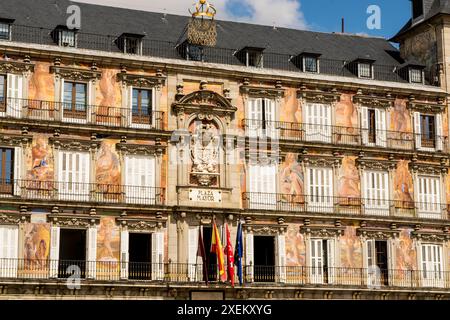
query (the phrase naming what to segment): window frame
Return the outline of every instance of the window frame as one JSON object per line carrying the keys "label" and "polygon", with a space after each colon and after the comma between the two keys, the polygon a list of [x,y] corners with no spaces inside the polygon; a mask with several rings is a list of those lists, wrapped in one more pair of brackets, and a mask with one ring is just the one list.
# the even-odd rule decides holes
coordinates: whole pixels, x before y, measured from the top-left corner
{"label": "window frame", "polygon": [[[142,38],[135,36],[131,36],[127,35],[122,37],[122,53],[127,54],[138,55],[142,55],[143,49],[143,43]],[[130,46],[129,45],[131,41],[135,41],[136,43],[136,52],[129,52],[128,50]]]}
{"label": "window frame", "polygon": [[[15,155],[16,151],[15,148],[6,147],[0,146],[0,158],[1,162],[0,171],[0,194],[13,194],[13,188],[15,176],[15,170],[16,162]],[[6,158],[7,154],[6,152],[8,149],[11,153],[11,159],[9,165],[10,178],[5,176],[7,171],[6,165],[7,167],[7,162]]]}
{"label": "window frame", "polygon": [[[442,183],[442,178],[440,175],[436,175],[418,174],[415,182],[415,189],[417,189],[417,200],[418,216],[422,218],[441,218],[442,216],[441,200],[443,192]],[[433,184],[435,185],[434,192],[435,193],[431,193],[429,189],[433,189]],[[434,202],[429,200],[433,197],[437,200]],[[423,189],[423,186],[428,189],[426,193]]]}
{"label": "window frame", "polygon": [[[416,68],[409,68],[409,82],[413,84],[424,84],[424,73],[422,69]],[[414,72],[418,72],[420,75],[420,81],[413,81],[413,80],[415,77],[413,75]]]}
{"label": "window frame", "polygon": [[[75,81],[68,80],[68,81],[64,80],[62,89],[63,99],[62,106],[63,104],[63,117],[71,119],[80,119],[85,120],[87,116],[89,97],[89,82]],[[85,91],[84,104],[77,103],[76,99],[77,97],[77,85],[83,85]],[[71,101],[69,102],[65,101],[66,91],[66,85],[71,83]],[[83,105],[85,110],[78,110],[77,107]],[[65,108],[67,105],[71,105],[70,109]]]}
{"label": "window frame", "polygon": [[[444,249],[441,244],[431,243],[422,243],[419,248],[420,252],[420,262],[419,260],[421,278],[423,286],[428,286],[439,287],[443,286],[444,282],[444,272],[445,268],[444,264],[445,260],[444,255]],[[428,257],[423,257],[425,252],[425,256],[430,255],[430,252],[434,252],[435,258],[437,252],[439,259],[436,261],[428,260]],[[429,265],[433,265],[432,270],[428,270]],[[429,271],[434,273],[431,277],[428,274]],[[439,271],[433,271],[438,267]]]}
{"label": "window frame", "polygon": [[0,40],[2,40],[11,41],[12,29],[12,24],[8,22],[4,21],[0,21],[0,30],[2,30],[2,25],[4,25],[6,27],[8,36],[7,37],[7,38],[1,36],[2,34],[1,32],[0,35]]}
{"label": "window frame", "polygon": [[0,112],[6,112],[7,101],[8,97],[7,96],[8,82],[8,78],[7,74],[0,74],[0,78],[3,78],[3,90],[0,90]]}
{"label": "window frame", "polygon": [[[311,55],[303,55],[302,60],[302,64],[303,66],[302,71],[308,73],[320,73],[320,68],[319,59],[317,56]],[[315,70],[308,70],[307,67],[308,66],[307,61],[309,59],[314,60]]]}
{"label": "window frame", "polygon": [[[374,79],[374,66],[372,62],[369,62],[362,61],[358,62],[358,78],[365,79]],[[368,66],[368,69],[370,73],[370,75],[368,76],[363,75],[363,66]]]}
{"label": "window frame", "polygon": [[[419,18],[423,17],[424,13],[424,5],[423,0],[412,0],[411,3],[412,19],[415,20],[419,19]],[[419,12],[415,10],[419,10],[418,9],[420,8]]]}
{"label": "window frame", "polygon": [[[77,34],[76,30],[67,29],[63,28],[60,28],[58,31],[58,45],[64,47],[68,47],[77,48]],[[63,41],[69,34],[73,35],[73,40],[71,37],[71,40],[66,46]]]}
{"label": "window frame", "polygon": [[[246,52],[246,65],[247,67],[264,68],[264,55],[262,51],[247,49]],[[254,61],[256,62],[258,59],[258,64],[252,64],[250,63],[251,59],[250,59],[253,54],[254,56],[253,62]]]}

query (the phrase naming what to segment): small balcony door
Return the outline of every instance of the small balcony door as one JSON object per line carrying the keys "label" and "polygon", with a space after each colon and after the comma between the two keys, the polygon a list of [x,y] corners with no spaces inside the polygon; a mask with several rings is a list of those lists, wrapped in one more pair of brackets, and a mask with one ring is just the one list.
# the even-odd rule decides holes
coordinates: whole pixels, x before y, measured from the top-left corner
{"label": "small balcony door", "polygon": [[278,132],[276,126],[276,119],[275,102],[273,99],[261,98],[253,98],[249,99],[248,106],[248,115],[249,117],[247,125],[247,131],[249,136],[254,138],[257,137],[261,138],[266,137],[272,138],[274,139],[278,137]]}
{"label": "small balcony door", "polygon": [[387,133],[386,129],[387,127],[386,112],[385,110],[362,107],[361,110],[361,127],[362,141],[364,145],[384,147],[388,146],[387,145]]}
{"label": "small balcony door", "polygon": [[333,142],[332,141],[332,130],[331,123],[332,125],[331,112],[331,106],[329,105],[317,103],[307,103],[305,106],[305,119],[304,123],[305,133],[305,137],[306,141],[329,143]]}
{"label": "small balcony door", "polygon": [[310,251],[309,276],[311,284],[329,284],[333,283],[335,270],[334,269],[334,240],[330,239],[310,239]]}
{"label": "small balcony door", "polygon": [[59,199],[70,201],[89,201],[90,183],[89,185],[90,177],[90,169],[89,152],[83,152],[59,151],[58,188]]}
{"label": "small balcony door", "polygon": [[389,270],[388,261],[389,256],[388,249],[388,242],[383,240],[384,241],[372,240],[366,240],[367,252],[367,269],[368,287],[374,287],[385,286],[389,285]]}
{"label": "small balcony door", "polygon": [[63,81],[62,109],[62,119],[64,122],[77,123],[86,123],[88,115],[88,87],[87,83],[72,82],[68,81]]}
{"label": "small balcony door", "polygon": [[153,115],[153,111],[155,102],[154,89],[130,88],[130,106],[129,123],[131,127],[136,128],[152,128],[154,123]]}
{"label": "small balcony door", "polygon": [[418,205],[417,203],[419,217],[424,218],[433,218],[438,219],[442,218],[441,197],[441,181],[440,177],[426,176],[418,176],[416,186],[418,190]]}
{"label": "small balcony door", "polygon": [[363,177],[364,179],[364,203],[365,209],[364,213],[370,215],[375,215],[388,216],[390,208],[389,205],[389,173],[382,171],[364,171]]}
{"label": "small balcony door", "polygon": [[275,210],[277,206],[276,183],[277,173],[277,165],[249,165],[249,171],[250,209]]}
{"label": "small balcony door", "polygon": [[333,212],[334,201],[333,194],[333,170],[330,168],[307,168],[306,182],[307,188],[307,210],[314,212],[326,212],[330,213]]}
{"label": "small balcony door", "polygon": [[150,156],[132,155],[127,155],[125,158],[125,197],[127,203],[138,204],[156,204],[155,183],[155,158]]}
{"label": "small balcony door", "polygon": [[0,278],[17,278],[18,260],[18,252],[19,230],[17,226],[0,225]]}
{"label": "small balcony door", "polygon": [[442,246],[438,245],[430,244],[423,244],[421,248],[421,263],[422,285],[424,287],[443,287],[444,283],[443,260],[442,250]]}

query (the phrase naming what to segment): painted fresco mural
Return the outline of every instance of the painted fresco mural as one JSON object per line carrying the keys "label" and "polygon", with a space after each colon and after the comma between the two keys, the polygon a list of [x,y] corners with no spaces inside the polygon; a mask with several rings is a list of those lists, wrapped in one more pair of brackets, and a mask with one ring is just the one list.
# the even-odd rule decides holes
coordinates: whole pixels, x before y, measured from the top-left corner
{"label": "painted fresco mural", "polygon": [[107,139],[103,141],[97,154],[96,165],[96,175],[95,180],[97,184],[98,192],[103,195],[107,199],[118,199],[121,195],[121,167],[119,157],[115,149],[115,146],[118,140]]}
{"label": "painted fresco mural", "polygon": [[414,208],[414,200],[413,179],[411,174],[409,170],[409,161],[405,160],[401,160],[397,162],[397,167],[394,172],[393,183],[394,196],[395,204],[398,213],[405,215],[412,215],[413,213],[411,209]]}
{"label": "painted fresco mural", "polygon": [[307,266],[306,259],[306,246],[304,236],[300,232],[300,225],[296,224],[292,224],[288,226],[287,230],[285,243],[286,245],[286,265],[290,267],[301,266]]}
{"label": "painted fresco mural", "polygon": [[[120,253],[120,232],[119,228],[116,224],[114,217],[102,217],[98,228],[97,243],[97,277],[101,278],[106,277],[110,278],[111,274],[115,274],[118,276]],[[118,271],[116,272],[110,272],[112,271]]]}
{"label": "painted fresco mural", "polygon": [[285,96],[281,106],[282,110],[280,116],[280,120],[289,123],[280,130],[280,136],[287,138],[297,139],[301,137],[301,131],[302,113],[301,104],[297,98],[297,92],[294,88],[290,88],[285,91]]}
{"label": "painted fresco mural", "polygon": [[29,84],[29,99],[38,100],[51,101],[55,101],[54,96],[55,92],[54,85],[54,75],[49,72],[51,64],[47,62],[36,62],[34,68],[34,72],[31,77]]}
{"label": "painted fresco mural", "polygon": [[395,266],[394,266],[396,270],[417,270],[417,254],[415,246],[413,240],[411,236],[412,229],[402,229],[400,233],[399,237],[395,242]]}
{"label": "painted fresco mural", "polygon": [[405,60],[415,60],[420,62],[424,64],[429,68],[436,63],[437,51],[437,45],[436,34],[434,30],[431,28],[429,29],[410,37],[408,37],[400,47],[401,55]]}
{"label": "painted fresco mural", "polygon": [[338,181],[338,196],[344,198],[361,198],[360,181],[359,172],[357,168],[355,163],[356,157],[344,156],[342,162],[339,172]]}
{"label": "painted fresco mural", "polygon": [[121,71],[114,69],[102,69],[102,77],[98,84],[96,94],[96,104],[98,107],[96,111],[96,123],[106,123],[110,125],[115,125],[119,126],[121,124],[122,114],[122,94],[120,84],[117,80],[117,74]]}
{"label": "painted fresco mural", "polygon": [[346,268],[354,269],[363,267],[363,262],[362,243],[360,237],[357,235],[355,226],[347,226],[344,233],[340,238],[340,259],[341,267]]}
{"label": "painted fresco mural", "polygon": [[24,261],[23,272],[27,274],[31,274],[35,275],[40,274],[46,274],[48,270],[48,261],[50,249],[50,224],[42,223],[26,223],[24,231],[24,240],[23,257]]}
{"label": "painted fresco mural", "polygon": [[25,184],[28,191],[33,193],[34,198],[35,197],[40,195],[44,197],[48,196],[48,193],[53,191],[55,178],[54,165],[54,158],[51,146],[49,144],[48,136],[37,134],[39,135],[34,136],[32,142],[31,149],[26,150],[26,157],[25,162],[27,170],[25,177],[26,181]]}
{"label": "painted fresco mural", "polygon": [[288,153],[286,156],[284,161],[281,165],[279,171],[279,178],[280,192],[284,200],[290,203],[304,203],[304,196],[305,192],[304,187],[304,176],[302,166],[298,163],[297,159],[298,155],[294,153]]}
{"label": "painted fresco mural", "polygon": [[354,143],[358,143],[360,135],[357,129],[358,125],[358,115],[357,110],[352,101],[353,95],[349,94],[342,94],[340,101],[336,104],[335,111],[335,123],[338,128],[336,128],[337,132],[336,138],[338,143],[343,142],[352,144]]}

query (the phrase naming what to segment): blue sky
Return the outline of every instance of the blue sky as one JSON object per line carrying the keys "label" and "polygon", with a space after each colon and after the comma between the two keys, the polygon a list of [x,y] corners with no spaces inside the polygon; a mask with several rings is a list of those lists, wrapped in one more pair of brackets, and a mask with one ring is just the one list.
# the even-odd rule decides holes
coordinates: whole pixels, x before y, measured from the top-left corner
{"label": "blue sky", "polygon": [[[388,38],[394,35],[407,21],[411,15],[410,0],[208,0],[218,9],[217,19],[220,19],[286,27],[326,32],[341,32],[341,17],[345,17],[346,33],[357,33]],[[198,0],[74,0],[76,1],[101,4],[105,5],[176,14],[187,15],[189,7]],[[367,9],[371,5],[378,5],[381,10],[381,30],[369,30],[366,25],[368,16]]]}

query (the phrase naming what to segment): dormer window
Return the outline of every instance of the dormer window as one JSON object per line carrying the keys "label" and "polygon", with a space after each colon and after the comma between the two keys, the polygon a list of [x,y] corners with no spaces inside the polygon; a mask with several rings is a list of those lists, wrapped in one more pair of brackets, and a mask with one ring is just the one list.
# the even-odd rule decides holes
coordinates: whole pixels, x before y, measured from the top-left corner
{"label": "dormer window", "polygon": [[263,54],[264,48],[248,47],[246,47],[239,51],[238,51],[236,55],[238,59],[248,67],[252,67],[263,68]]}
{"label": "dormer window", "polygon": [[77,45],[77,36],[76,34],[77,30],[73,29],[68,29],[67,27],[63,26],[58,26],[53,32],[53,36],[55,43],[56,43],[60,46],[65,47],[76,47]]}
{"label": "dormer window", "polygon": [[11,40],[11,23],[8,21],[1,21],[0,19],[0,40]]}
{"label": "dormer window", "polygon": [[413,19],[416,19],[422,16],[424,12],[423,0],[412,0],[412,7],[413,15]]}
{"label": "dormer window", "polygon": [[117,43],[119,48],[123,53],[141,55],[142,53],[143,35],[131,34],[129,34],[125,33],[118,38]]}
{"label": "dormer window", "polygon": [[319,73],[319,58],[321,54],[309,52],[304,52],[296,56],[291,59],[292,63],[303,72],[314,73]]}
{"label": "dormer window", "polygon": [[409,71],[409,79],[410,83],[414,83],[423,84],[423,70],[418,68],[410,68]]}
{"label": "dormer window", "polygon": [[397,72],[400,76],[402,78],[410,83],[420,84],[424,84],[424,73],[425,65],[421,64],[420,62],[414,61],[409,61],[405,63],[398,67],[398,71]]}
{"label": "dormer window", "polygon": [[371,62],[366,61],[364,62],[360,61],[359,63],[358,61],[358,76],[359,78],[363,78],[372,79],[373,77],[373,63]]}

